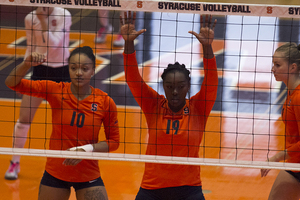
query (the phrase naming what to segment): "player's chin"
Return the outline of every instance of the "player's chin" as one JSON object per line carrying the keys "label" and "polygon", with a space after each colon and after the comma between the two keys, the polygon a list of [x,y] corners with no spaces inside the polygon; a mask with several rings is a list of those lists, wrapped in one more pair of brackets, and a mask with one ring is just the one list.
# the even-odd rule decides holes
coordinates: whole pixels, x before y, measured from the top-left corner
{"label": "player's chin", "polygon": [[275,80],[278,81],[283,81],[284,79],[285,78],[279,75],[274,75]]}
{"label": "player's chin", "polygon": [[170,102],[170,104],[174,107],[183,107],[185,104],[185,100],[176,99],[172,99]]}
{"label": "player's chin", "polygon": [[86,83],[84,80],[80,79],[71,79],[73,85],[74,83],[74,86],[78,86],[79,87],[85,85]]}
{"label": "player's chin", "polygon": [[275,76],[275,80],[278,81],[282,81],[285,80],[277,76]]}

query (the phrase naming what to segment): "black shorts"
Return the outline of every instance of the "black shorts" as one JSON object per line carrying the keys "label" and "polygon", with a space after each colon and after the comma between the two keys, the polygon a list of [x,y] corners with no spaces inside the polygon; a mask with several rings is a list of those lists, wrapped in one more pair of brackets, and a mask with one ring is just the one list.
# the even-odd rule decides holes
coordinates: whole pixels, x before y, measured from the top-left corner
{"label": "black shorts", "polygon": [[300,172],[295,172],[287,170],[286,171],[286,172],[293,176],[295,178],[300,182]]}
{"label": "black shorts", "polygon": [[69,189],[72,187],[76,190],[75,191],[86,188],[97,186],[104,186],[104,184],[102,178],[100,177],[96,179],[90,181],[84,182],[69,182],[58,179],[54,177],[47,172],[45,171],[42,178],[41,183],[43,185],[52,187],[56,188],[60,188]]}
{"label": "black shorts", "polygon": [[202,187],[200,186],[182,186],[178,187],[172,187],[157,189],[152,190],[140,188],[137,195],[135,200],[205,200],[204,195],[203,197]]}
{"label": "black shorts", "polygon": [[33,67],[33,72],[31,78],[33,80],[49,80],[57,82],[69,82],[71,81],[69,73],[69,69],[68,65],[61,67],[54,68],[42,65],[38,65],[38,66]]}

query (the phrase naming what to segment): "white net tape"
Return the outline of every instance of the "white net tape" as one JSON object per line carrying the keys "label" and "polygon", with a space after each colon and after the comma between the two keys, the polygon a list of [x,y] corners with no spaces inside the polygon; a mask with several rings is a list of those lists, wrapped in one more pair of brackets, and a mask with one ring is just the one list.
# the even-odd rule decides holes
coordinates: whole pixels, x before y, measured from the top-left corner
{"label": "white net tape", "polygon": [[11,155],[34,156],[48,157],[69,158],[99,160],[124,161],[153,163],[168,164],[202,165],[212,166],[235,167],[257,168],[262,169],[264,168],[269,169],[277,169],[296,170],[296,171],[300,169],[300,164],[294,163],[271,162],[255,161],[230,160],[224,159],[199,158],[183,157],[158,156],[152,155],[123,154],[115,153],[82,152],[70,151],[48,150],[33,149],[19,148],[6,148],[0,147],[0,154]]}

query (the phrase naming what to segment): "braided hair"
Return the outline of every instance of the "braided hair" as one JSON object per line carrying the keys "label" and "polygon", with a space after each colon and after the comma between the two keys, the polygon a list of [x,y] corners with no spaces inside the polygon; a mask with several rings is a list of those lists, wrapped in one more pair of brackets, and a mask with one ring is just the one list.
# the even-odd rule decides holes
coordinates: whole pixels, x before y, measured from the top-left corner
{"label": "braided hair", "polygon": [[165,69],[164,70],[161,76],[162,79],[164,80],[167,74],[171,72],[176,71],[183,73],[186,78],[188,81],[189,83],[191,79],[190,76],[190,71],[187,69],[186,68],[184,64],[180,64],[177,62],[173,63],[175,64],[169,64],[167,68]]}

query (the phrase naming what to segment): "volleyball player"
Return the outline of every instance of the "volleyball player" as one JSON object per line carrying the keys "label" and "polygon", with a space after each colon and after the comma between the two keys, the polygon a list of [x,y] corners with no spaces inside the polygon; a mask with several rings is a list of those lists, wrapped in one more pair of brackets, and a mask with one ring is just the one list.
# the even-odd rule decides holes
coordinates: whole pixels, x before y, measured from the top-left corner
{"label": "volleyball player", "polygon": [[[71,15],[69,11],[65,9],[57,7],[52,7],[48,8],[44,7],[38,7],[37,9],[29,13],[25,18],[25,24],[27,44],[26,52],[24,58],[28,57],[33,52],[40,53],[46,55],[47,61],[41,64],[40,66],[33,69],[32,80],[50,80],[58,82],[63,81],[70,81],[70,78],[67,64],[67,60],[69,56],[69,35],[70,27],[72,23],[71,19]],[[41,103],[43,99],[26,95],[23,95],[20,110],[20,114],[14,128],[13,137],[13,148],[23,148],[25,144],[29,128],[37,109]],[[5,174],[5,178],[9,180],[14,180],[18,178],[18,174],[20,170],[20,156],[17,155],[12,156],[11,164]]]}
{"label": "volleyball player", "polygon": [[[67,150],[93,152],[104,152],[113,151],[117,149],[119,145],[119,132],[116,106],[113,100],[105,93],[99,89],[93,88],[90,84],[91,78],[94,74],[95,70],[95,58],[93,51],[90,47],[79,47],[72,51],[69,60],[69,70],[71,82],[62,82],[58,83],[44,80],[36,81],[22,79],[25,75],[28,69],[32,66],[38,65],[45,62],[45,57],[43,54],[33,53],[26,58],[23,62],[14,69],[6,79],[6,85],[12,89],[21,93],[45,99],[49,102],[52,110],[52,133],[50,137],[49,150]],[[39,200],[49,199],[62,200],[67,200],[70,195],[70,187],[74,187],[76,194],[78,200],[86,200],[99,199],[107,200],[107,194],[101,177],[97,160],[88,160],[72,159],[54,158],[48,157],[43,177],[41,181],[39,193]],[[99,131],[103,123],[106,139],[105,141],[98,141]]]}
{"label": "volleyball player", "polygon": [[[177,63],[168,65],[161,76],[164,90],[166,96],[160,95],[144,82],[139,72],[134,45],[134,40],[141,34],[147,30],[143,29],[136,32],[135,25],[136,12],[131,18],[131,12],[128,12],[128,16],[125,12],[124,18],[120,17],[121,27],[121,33],[125,41],[124,54],[124,64],[126,81],[133,95],[143,111],[147,121],[149,137],[146,154],[151,155],[173,156],[186,157],[199,157],[199,149],[206,123],[208,117],[216,99],[218,82],[216,62],[211,44],[214,38],[214,29],[217,21],[212,22],[212,16],[201,17],[201,24],[200,33],[188,31],[197,38],[202,45],[203,51],[203,59],[205,75],[200,91],[189,99],[185,99],[191,86],[190,71],[182,64]],[[176,200],[183,199],[196,200],[204,199],[200,174],[200,166],[146,163],[142,183],[135,200]]]}
{"label": "volleyball player", "polygon": [[[278,81],[282,81],[286,86],[288,90],[286,99],[282,109],[282,119],[285,125],[285,146],[286,150],[278,152],[267,161],[276,162],[284,161],[294,163],[300,163],[300,87],[300,45],[293,43],[287,43],[277,48],[273,56],[273,63],[272,72],[277,82]],[[269,200],[280,200],[284,199],[293,200],[300,200],[300,172],[294,171],[286,171],[282,170],[279,173],[274,183],[269,196]],[[268,169],[261,169],[261,176],[265,177],[270,170]]]}

